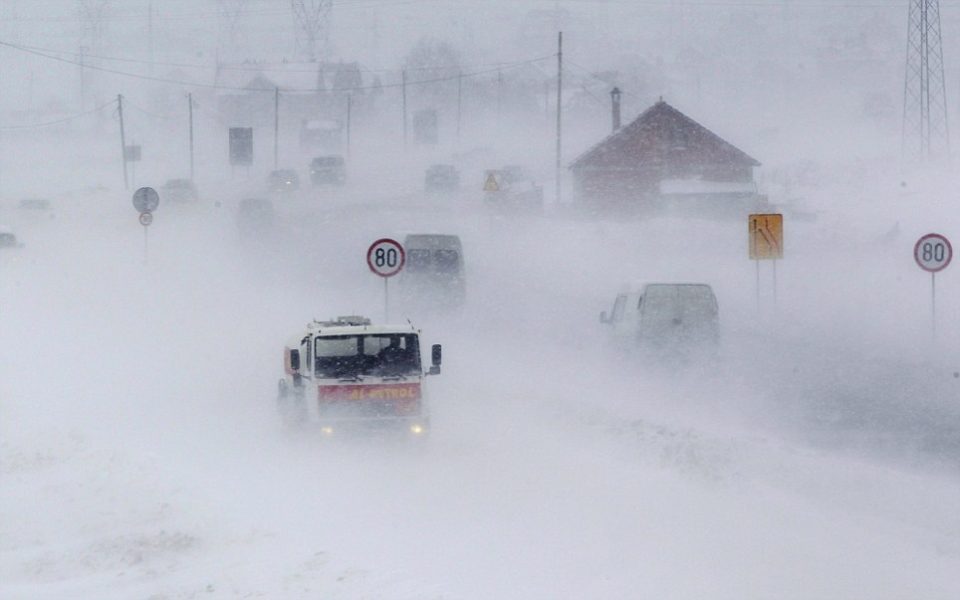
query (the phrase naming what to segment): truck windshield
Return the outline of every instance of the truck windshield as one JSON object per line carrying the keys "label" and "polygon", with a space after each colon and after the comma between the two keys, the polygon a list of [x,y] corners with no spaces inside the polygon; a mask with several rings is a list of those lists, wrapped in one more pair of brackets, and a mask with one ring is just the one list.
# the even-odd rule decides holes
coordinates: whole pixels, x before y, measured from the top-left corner
{"label": "truck windshield", "polygon": [[320,378],[352,378],[364,376],[398,376],[419,375],[421,371],[418,338],[417,334],[371,334],[316,337],[315,342],[315,362],[316,376]]}

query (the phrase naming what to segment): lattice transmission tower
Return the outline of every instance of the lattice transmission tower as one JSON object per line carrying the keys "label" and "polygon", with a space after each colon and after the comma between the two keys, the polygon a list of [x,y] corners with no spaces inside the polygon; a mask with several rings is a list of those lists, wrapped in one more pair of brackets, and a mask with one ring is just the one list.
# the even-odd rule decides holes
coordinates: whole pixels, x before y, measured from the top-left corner
{"label": "lattice transmission tower", "polygon": [[291,7],[294,19],[296,32],[296,54],[312,62],[316,61],[320,52],[326,53],[329,49],[330,22],[333,0],[291,0]]}
{"label": "lattice transmission tower", "polygon": [[908,28],[902,142],[902,150],[905,158],[923,161],[947,155],[950,149],[939,5],[939,0],[910,0],[908,18]]}

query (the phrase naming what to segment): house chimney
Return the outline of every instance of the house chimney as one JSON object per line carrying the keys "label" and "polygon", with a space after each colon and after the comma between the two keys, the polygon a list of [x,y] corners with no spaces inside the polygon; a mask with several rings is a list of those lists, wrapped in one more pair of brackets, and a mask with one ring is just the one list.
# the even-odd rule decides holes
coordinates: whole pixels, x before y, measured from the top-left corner
{"label": "house chimney", "polygon": [[621,92],[618,87],[614,87],[610,93],[612,101],[612,128],[615,133],[621,126]]}

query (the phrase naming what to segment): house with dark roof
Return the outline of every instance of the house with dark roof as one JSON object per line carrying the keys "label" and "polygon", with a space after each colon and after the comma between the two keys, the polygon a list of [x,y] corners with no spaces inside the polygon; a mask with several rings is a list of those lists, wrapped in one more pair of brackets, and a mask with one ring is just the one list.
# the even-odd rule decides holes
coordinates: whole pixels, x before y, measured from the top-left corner
{"label": "house with dark roof", "polygon": [[624,127],[619,127],[619,91],[614,89],[614,132],[580,156],[569,167],[573,175],[576,201],[584,208],[597,212],[676,213],[695,213],[709,215],[736,214],[761,208],[766,202],[757,192],[752,172],[759,162],[667,103],[661,100]]}

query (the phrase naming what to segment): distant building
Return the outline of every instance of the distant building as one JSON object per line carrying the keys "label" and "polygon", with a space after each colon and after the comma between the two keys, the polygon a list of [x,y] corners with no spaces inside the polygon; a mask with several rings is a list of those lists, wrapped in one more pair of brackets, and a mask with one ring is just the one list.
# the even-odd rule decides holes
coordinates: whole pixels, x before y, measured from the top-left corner
{"label": "distant building", "polygon": [[221,119],[231,126],[270,127],[274,120],[275,89],[280,91],[281,128],[301,127],[301,123],[320,120],[341,122],[345,117],[347,94],[351,96],[354,110],[365,110],[372,99],[369,86],[364,83],[359,64],[354,62],[338,63],[301,63],[247,64],[221,67],[218,71],[215,84],[224,88],[218,95],[217,106]]}
{"label": "distant building", "polygon": [[598,212],[673,213],[701,213],[710,216],[741,214],[764,206],[766,198],[757,194],[753,171],[760,163],[662,100],[653,105],[627,126],[619,128],[619,91],[614,89],[613,133],[576,159],[570,166],[574,178],[576,201],[584,208]]}

